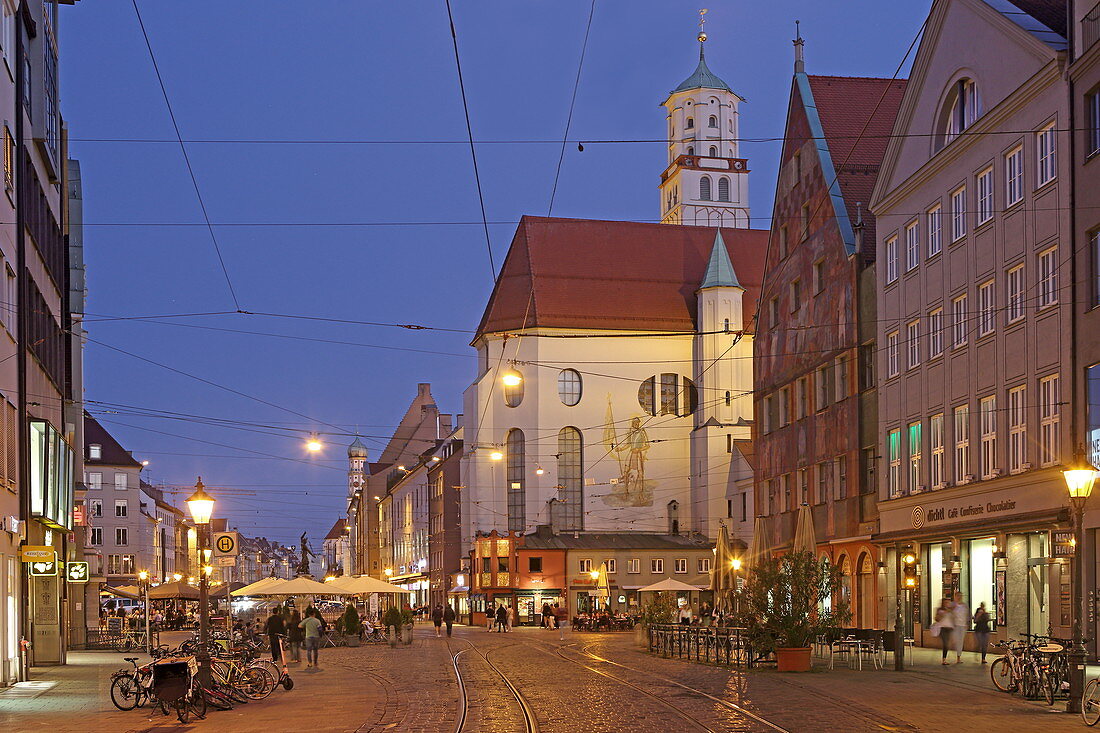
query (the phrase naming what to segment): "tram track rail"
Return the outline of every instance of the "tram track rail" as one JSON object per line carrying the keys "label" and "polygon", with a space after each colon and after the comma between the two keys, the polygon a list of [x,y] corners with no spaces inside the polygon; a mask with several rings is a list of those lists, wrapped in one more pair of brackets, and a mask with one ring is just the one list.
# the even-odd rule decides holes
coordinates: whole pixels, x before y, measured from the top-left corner
{"label": "tram track rail", "polygon": [[466,639],[459,640],[467,644],[467,648],[456,651],[451,650],[450,639],[447,643],[448,649],[451,653],[451,659],[460,693],[459,698],[460,707],[456,722],[455,733],[464,733],[468,722],[469,702],[467,689],[458,660],[463,653],[472,652],[481,658],[501,679],[515,700],[522,715],[526,733],[539,733],[537,718],[528,700],[508,677],[489,657],[493,650],[482,651],[472,642]]}
{"label": "tram track rail", "polygon": [[[685,710],[643,687],[572,658],[565,654],[562,648],[542,641],[534,640],[529,640],[531,646],[551,656],[555,656],[582,668],[615,682],[658,702],[662,706],[671,710],[690,724],[693,728],[710,733],[717,733],[693,715]],[[775,726],[771,726],[774,730],[789,733],[783,729]]]}

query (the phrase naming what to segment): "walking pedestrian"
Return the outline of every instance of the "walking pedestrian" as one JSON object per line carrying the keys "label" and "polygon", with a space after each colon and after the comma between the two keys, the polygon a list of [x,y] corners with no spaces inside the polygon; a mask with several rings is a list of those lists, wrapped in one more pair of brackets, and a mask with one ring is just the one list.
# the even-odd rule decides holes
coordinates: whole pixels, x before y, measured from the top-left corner
{"label": "walking pedestrian", "polygon": [[496,629],[498,633],[502,633],[506,632],[507,619],[508,613],[504,604],[498,606],[496,612]]}
{"label": "walking pedestrian", "polygon": [[287,637],[289,646],[290,660],[293,663],[300,663],[301,649],[303,638],[303,632],[300,626],[302,619],[300,614],[297,609],[293,609],[290,614],[287,631]]}
{"label": "walking pedestrian", "polygon": [[555,603],[553,613],[556,625],[559,631],[559,640],[564,640],[564,633],[568,630],[570,623],[568,611],[557,603]]}
{"label": "walking pedestrian", "polygon": [[443,611],[443,621],[446,625],[446,634],[449,639],[452,635],[452,628],[456,617],[456,613],[451,603],[449,602]]}
{"label": "walking pedestrian", "polygon": [[441,635],[441,628],[444,617],[444,610],[441,604],[436,604],[433,608],[431,614],[432,621],[435,628],[435,634],[438,639]]}
{"label": "walking pedestrian", "polygon": [[273,606],[265,625],[265,632],[268,638],[272,660],[278,664],[281,660],[279,637],[286,634],[285,624],[279,610],[279,606]]}
{"label": "walking pedestrian", "polygon": [[953,640],[956,653],[956,664],[962,664],[962,658],[961,654],[963,649],[965,638],[965,634],[970,625],[971,615],[968,607],[964,601],[961,592],[955,592],[954,597],[953,615],[954,619]]}
{"label": "walking pedestrian", "polygon": [[974,631],[977,644],[981,657],[981,664],[987,664],[986,658],[990,632],[990,616],[986,608],[985,602],[981,602],[973,617]]}
{"label": "walking pedestrian", "polygon": [[679,625],[689,625],[692,623],[693,613],[690,603],[684,603],[680,608],[678,613]]}
{"label": "walking pedestrian", "polygon": [[952,638],[954,630],[954,620],[953,605],[950,599],[946,597],[942,599],[940,607],[935,611],[935,619],[932,630],[933,636],[940,636],[942,647],[942,665],[948,665],[947,656],[952,644]]}
{"label": "walking pedestrian", "polygon": [[319,662],[318,657],[321,639],[322,623],[315,608],[310,607],[307,611],[307,616],[299,625],[304,631],[304,644],[307,655],[307,669],[319,669]]}
{"label": "walking pedestrian", "polygon": [[544,602],[542,609],[542,615],[541,624],[543,628],[551,628],[552,620],[552,608],[548,602]]}

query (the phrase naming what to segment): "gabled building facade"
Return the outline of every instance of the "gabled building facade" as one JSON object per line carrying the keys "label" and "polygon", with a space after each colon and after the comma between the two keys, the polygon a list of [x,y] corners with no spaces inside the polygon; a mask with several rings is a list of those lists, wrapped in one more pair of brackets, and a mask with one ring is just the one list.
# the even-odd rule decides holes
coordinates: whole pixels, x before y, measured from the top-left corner
{"label": "gabled building facade", "polygon": [[[947,593],[960,592],[972,607],[984,601],[994,619],[994,638],[1026,632],[1069,637],[1073,618],[1067,489],[1061,472],[1080,440],[1065,404],[1081,400],[1073,344],[1075,336],[1072,257],[1070,105],[1066,81],[1066,3],[1029,0],[937,0],[932,7],[871,204],[877,223],[879,454],[880,541],[887,549],[888,573],[895,573],[893,554],[905,547],[917,554],[922,573],[902,623],[928,642],[934,610]],[[891,593],[885,607],[896,607]]]}
{"label": "gabled building facade", "polygon": [[878,524],[873,466],[877,436],[874,379],[860,379],[874,350],[875,307],[873,282],[875,221],[865,211],[905,85],[905,80],[815,76],[806,74],[802,41],[799,37],[773,216],[768,258],[758,309],[754,353],[756,408],[755,461],[756,503],[767,533],[767,545],[778,551],[791,546],[800,505],[811,506],[820,552],[845,572],[844,587],[854,610],[852,625],[867,628],[879,626],[879,556],[870,539]]}

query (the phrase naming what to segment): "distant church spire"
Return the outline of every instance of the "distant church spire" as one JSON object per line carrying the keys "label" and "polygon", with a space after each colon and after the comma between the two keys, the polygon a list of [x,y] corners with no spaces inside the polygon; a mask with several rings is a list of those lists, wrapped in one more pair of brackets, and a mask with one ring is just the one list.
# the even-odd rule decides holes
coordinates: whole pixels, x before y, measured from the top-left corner
{"label": "distant church spire", "polygon": [[796,20],[796,38],[793,42],[795,50],[795,56],[794,69],[795,73],[805,73],[804,48],[805,43],[800,33],[800,21]]}

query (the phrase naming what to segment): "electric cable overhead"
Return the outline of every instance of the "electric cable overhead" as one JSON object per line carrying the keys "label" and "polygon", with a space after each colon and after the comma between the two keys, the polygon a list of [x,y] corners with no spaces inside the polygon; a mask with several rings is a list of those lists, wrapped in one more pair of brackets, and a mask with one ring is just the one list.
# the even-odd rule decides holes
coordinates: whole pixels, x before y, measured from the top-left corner
{"label": "electric cable overhead", "polygon": [[567,118],[554,178],[547,216],[551,216],[555,200],[566,148],[582,72],[587,45],[594,15],[596,0],[591,0],[586,26],[579,59],[577,71],[568,112]]}
{"label": "electric cable overhead", "polygon": [[496,280],[496,269],[493,255],[488,222],[478,167],[476,151],[461,64],[456,31],[450,0],[446,0],[446,7],[453,44],[454,56],[466,125],[475,181],[480,207],[492,280]]}
{"label": "electric cable overhead", "polygon": [[147,32],[138,5],[138,0],[132,0],[132,4],[168,111],[204,219],[235,308],[240,311],[240,304],[226,265],[191,162],[163,79]]}

